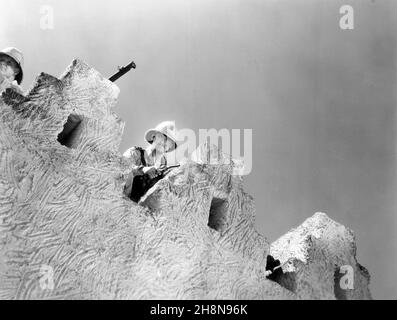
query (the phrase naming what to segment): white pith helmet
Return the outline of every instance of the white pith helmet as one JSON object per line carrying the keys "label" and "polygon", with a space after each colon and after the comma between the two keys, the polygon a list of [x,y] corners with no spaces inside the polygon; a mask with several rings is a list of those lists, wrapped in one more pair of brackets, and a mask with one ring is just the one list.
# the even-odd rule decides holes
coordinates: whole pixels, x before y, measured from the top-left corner
{"label": "white pith helmet", "polygon": [[9,47],[0,51],[0,57],[2,56],[6,56],[12,58],[16,63],[19,68],[19,72],[16,76],[15,80],[16,80],[18,84],[22,84],[21,83],[23,79],[23,70],[24,60],[23,53],[18,49],[13,47]]}
{"label": "white pith helmet", "polygon": [[155,128],[147,130],[145,134],[145,140],[149,143],[153,143],[154,135],[155,137],[156,133],[160,133],[164,135],[174,143],[173,147],[167,152],[171,152],[177,148],[177,144],[175,122],[171,121],[164,121],[155,127]]}

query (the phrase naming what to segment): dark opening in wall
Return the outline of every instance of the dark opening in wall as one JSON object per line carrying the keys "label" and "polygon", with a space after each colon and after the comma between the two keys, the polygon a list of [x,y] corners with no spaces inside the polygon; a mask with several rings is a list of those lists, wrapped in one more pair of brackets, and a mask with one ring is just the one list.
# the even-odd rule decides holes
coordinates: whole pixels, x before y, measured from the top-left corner
{"label": "dark opening in wall", "polygon": [[272,273],[266,277],[268,279],[278,283],[279,284],[283,287],[293,292],[296,292],[296,273],[294,272],[283,272],[280,261],[278,259],[274,259],[273,256],[269,255],[267,257],[266,271],[271,271]]}
{"label": "dark opening in wall", "polygon": [[75,147],[75,143],[80,134],[81,130],[81,126],[82,118],[81,116],[74,114],[70,114],[67,120],[67,121],[64,126],[63,130],[58,136],[58,140],[61,144],[66,146],[70,148],[74,148]]}
{"label": "dark opening in wall", "polygon": [[221,231],[226,222],[227,203],[225,200],[217,198],[213,198],[211,204],[209,215],[208,226],[213,229],[219,231]]}

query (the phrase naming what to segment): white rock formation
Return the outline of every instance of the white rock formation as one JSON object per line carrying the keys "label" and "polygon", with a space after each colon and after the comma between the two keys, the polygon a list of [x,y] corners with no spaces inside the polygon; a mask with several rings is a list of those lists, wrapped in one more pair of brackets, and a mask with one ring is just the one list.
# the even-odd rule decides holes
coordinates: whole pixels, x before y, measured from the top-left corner
{"label": "white rock formation", "polygon": [[332,220],[324,213],[318,212],[297,228],[292,230],[280,238],[271,245],[270,254],[276,259],[280,260],[284,274],[279,276],[276,281],[297,294],[298,298],[311,299],[372,299],[368,286],[370,277],[368,271],[356,261],[356,246],[354,236],[351,230]]}
{"label": "white rock formation", "polygon": [[[42,73],[26,97],[7,89],[0,99],[0,270],[0,299],[301,299],[370,298],[367,273],[356,263],[354,242],[348,231],[325,216],[316,215],[302,226],[306,235],[288,234],[272,245],[271,253],[282,262],[284,273],[274,281],[266,278],[266,260],[271,246],[254,228],[255,210],[252,197],[244,191],[241,177],[232,174],[236,164],[221,157],[216,164],[203,161],[209,157],[205,145],[189,160],[153,187],[138,205],[124,196],[123,189],[131,163],[118,152],[124,124],[112,111],[120,90],[96,71],[76,59],[60,79]],[[339,291],[334,288],[334,274],[339,266],[351,263],[356,271],[355,289],[351,292]]]}

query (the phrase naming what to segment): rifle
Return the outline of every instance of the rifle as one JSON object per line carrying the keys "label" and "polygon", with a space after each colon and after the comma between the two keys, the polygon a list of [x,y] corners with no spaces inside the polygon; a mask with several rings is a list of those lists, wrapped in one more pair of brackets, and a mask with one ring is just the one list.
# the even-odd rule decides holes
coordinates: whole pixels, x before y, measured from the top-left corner
{"label": "rifle", "polygon": [[118,70],[120,70],[109,78],[110,81],[114,82],[117,80],[132,69],[132,68],[135,69],[136,67],[136,65],[133,61],[127,65],[123,67],[118,67]]}
{"label": "rifle", "polygon": [[131,193],[130,197],[133,201],[138,202],[141,197],[152,187],[168,173],[167,171],[173,168],[180,167],[180,165],[173,165],[167,167],[159,168],[158,171],[159,173],[155,178],[151,179],[148,174],[139,175],[134,177],[132,185]]}
{"label": "rifle", "polygon": [[172,165],[167,167],[159,168],[158,170],[160,174],[160,175],[164,175],[169,172],[167,172],[167,171],[174,168],[180,167],[179,163],[178,165]]}

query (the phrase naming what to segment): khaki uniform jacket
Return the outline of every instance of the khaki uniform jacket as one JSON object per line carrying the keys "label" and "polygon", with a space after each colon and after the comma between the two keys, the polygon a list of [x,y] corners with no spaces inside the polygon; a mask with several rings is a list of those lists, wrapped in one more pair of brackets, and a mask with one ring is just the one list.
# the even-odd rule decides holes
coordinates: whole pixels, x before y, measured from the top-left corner
{"label": "khaki uniform jacket", "polygon": [[142,162],[141,153],[140,148],[136,147],[132,147],[127,150],[123,155],[123,156],[132,160],[133,164],[131,171],[127,179],[124,189],[125,194],[130,197],[134,177],[138,175],[143,175],[143,167],[155,166],[157,168],[164,167],[168,164],[164,155],[156,161],[153,157],[149,156],[147,152],[143,149],[145,163]]}

